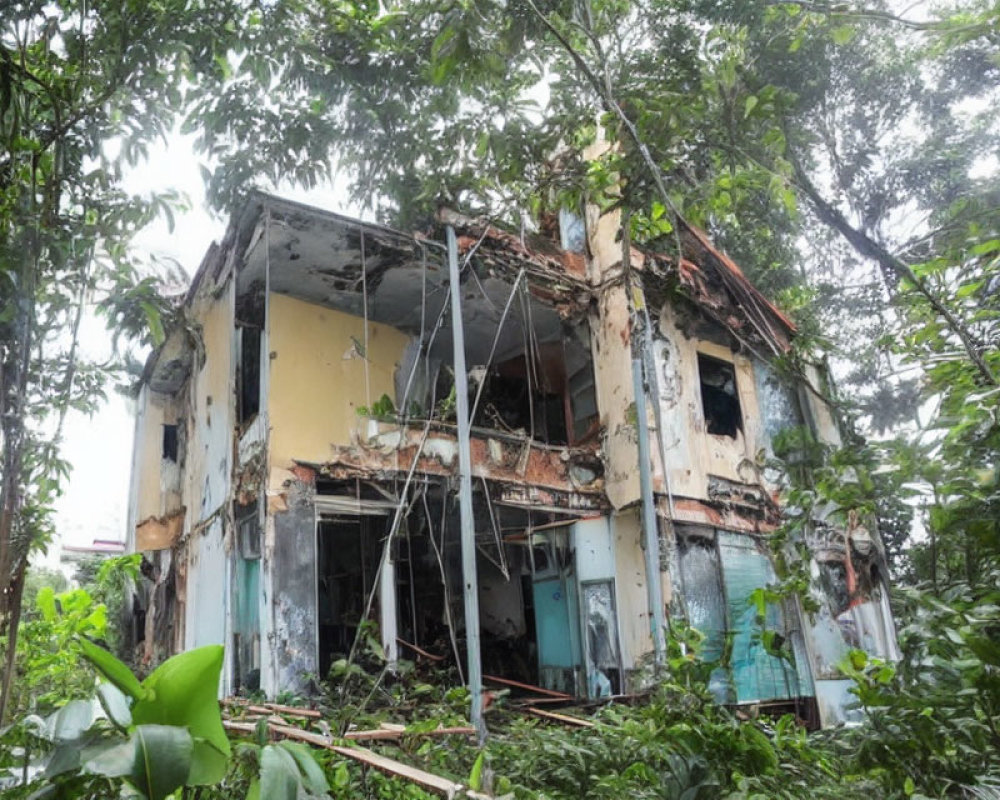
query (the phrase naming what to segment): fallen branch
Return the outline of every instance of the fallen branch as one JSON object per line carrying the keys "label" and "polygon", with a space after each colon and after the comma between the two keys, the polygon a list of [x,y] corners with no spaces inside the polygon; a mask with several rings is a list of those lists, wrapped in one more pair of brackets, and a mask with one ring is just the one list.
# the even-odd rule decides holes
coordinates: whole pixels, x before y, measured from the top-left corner
{"label": "fallen branch", "polygon": [[431,661],[437,663],[445,660],[447,656],[433,654],[412,643],[406,641],[398,637],[396,640],[398,644]]}
{"label": "fallen branch", "polygon": [[512,680],[490,675],[483,675],[484,680],[501,685],[520,689],[548,697],[555,698],[562,700],[573,700],[572,696],[568,694],[547,689],[537,686]]}
{"label": "fallen branch", "polygon": [[[380,771],[412,782],[447,798],[466,797],[475,800],[491,800],[490,796],[467,788],[462,784],[403,763],[358,746],[349,747],[333,744],[327,736],[269,722],[268,728],[271,732],[280,736],[326,749]],[[223,720],[224,729],[231,731],[252,734],[256,728],[256,724]],[[434,731],[423,732],[414,735],[443,735],[447,733],[475,734],[474,728],[442,728]],[[401,736],[406,732],[393,729],[380,729],[376,731],[359,731],[354,734],[380,734],[379,738],[392,738],[381,734]]]}

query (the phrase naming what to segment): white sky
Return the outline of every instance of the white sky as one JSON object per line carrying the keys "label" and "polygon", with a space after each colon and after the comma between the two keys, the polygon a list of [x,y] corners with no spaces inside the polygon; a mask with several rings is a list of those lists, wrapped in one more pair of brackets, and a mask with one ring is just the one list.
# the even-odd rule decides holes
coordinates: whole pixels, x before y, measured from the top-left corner
{"label": "white sky", "polygon": [[[128,499],[134,419],[130,401],[112,392],[108,400],[92,417],[71,411],[66,420],[63,454],[74,467],[62,497],[56,502],[56,532],[67,545],[90,545],[95,538],[124,541]],[[190,211],[176,214],[173,233],[163,219],[139,233],[134,244],[138,253],[178,261],[189,277],[193,275],[210,243],[223,237],[227,221],[207,210],[198,156],[193,152],[192,138],[177,134],[152,152],[149,161],[131,170],[125,178],[125,189],[133,194],[174,189],[188,195]],[[335,211],[358,215],[359,209],[348,204],[343,189],[329,184],[306,192],[282,186],[277,193]],[[110,339],[102,321],[88,315],[81,329],[81,347],[85,357],[97,359],[106,357]],[[58,559],[58,546],[53,546],[45,561],[53,565]]]}

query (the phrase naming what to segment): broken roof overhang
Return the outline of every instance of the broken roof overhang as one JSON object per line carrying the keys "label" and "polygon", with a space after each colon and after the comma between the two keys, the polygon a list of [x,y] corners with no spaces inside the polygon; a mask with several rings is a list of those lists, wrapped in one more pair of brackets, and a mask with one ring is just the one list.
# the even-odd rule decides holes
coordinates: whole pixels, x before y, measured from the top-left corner
{"label": "broken roof overhang", "polygon": [[654,271],[659,267],[661,271],[676,277],[685,294],[700,309],[740,339],[751,339],[767,348],[774,355],[781,355],[788,351],[796,331],[796,325],[753,285],[734,261],[712,244],[706,233],[679,218],[677,224],[684,253],[678,265],[676,257],[664,254],[650,254],[649,259]]}
{"label": "broken roof overhang", "polygon": [[[444,243],[416,234],[405,233],[254,190],[233,219],[221,246],[212,245],[196,274],[185,302],[190,305],[208,274],[217,283],[226,264],[236,264],[238,293],[268,281],[270,290],[335,309],[389,325],[413,335],[430,332],[448,300],[448,273]],[[443,208],[438,220],[457,229],[461,261],[471,260],[471,268],[463,271],[467,356],[470,364],[487,364],[494,336],[518,275],[524,271],[527,303],[515,302],[497,340],[494,363],[523,352],[525,329],[538,344],[566,340],[564,321],[582,317],[594,291],[583,276],[567,267],[567,256],[555,243],[537,235],[520,236]],[[674,275],[689,298],[708,315],[739,336],[762,342],[774,355],[788,351],[795,324],[754,287],[730,258],[714,247],[704,232],[678,219],[685,256],[675,267],[676,258],[663,254],[643,254],[653,273]],[[177,391],[190,369],[190,353],[181,360],[170,356],[171,336],[165,344],[151,355],[142,379],[157,391]],[[451,340],[450,321],[445,320],[429,355],[450,361]]]}
{"label": "broken roof overhang", "polygon": [[191,372],[194,356],[193,349],[184,328],[178,327],[172,330],[158,349],[152,352],[145,363],[140,384],[148,386],[151,391],[166,394],[172,394],[179,390]]}
{"label": "broken roof overhang", "polygon": [[[387,324],[412,335],[429,334],[447,302],[449,287],[444,244],[256,192],[236,223],[235,245],[237,256],[239,293],[267,279],[270,290],[357,316],[367,315],[370,320]],[[468,359],[471,364],[486,364],[503,310],[520,270],[525,270],[526,302],[514,304],[497,342],[494,361],[501,361],[525,350],[524,331],[530,329],[537,344],[564,340],[563,320],[582,314],[587,302],[586,285],[555,270],[555,263],[540,264],[526,248],[514,248],[501,231],[495,231],[476,245],[460,239],[465,246],[460,256],[471,259],[471,268],[463,271],[463,309]],[[430,355],[450,361],[451,347],[450,321],[444,320]]]}

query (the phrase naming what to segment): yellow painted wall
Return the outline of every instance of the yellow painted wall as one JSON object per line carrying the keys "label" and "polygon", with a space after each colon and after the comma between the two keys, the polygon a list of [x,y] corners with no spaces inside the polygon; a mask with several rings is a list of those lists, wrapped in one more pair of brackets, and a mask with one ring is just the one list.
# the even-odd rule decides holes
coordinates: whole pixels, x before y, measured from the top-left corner
{"label": "yellow painted wall", "polygon": [[139,400],[140,406],[139,411],[140,417],[136,432],[137,446],[139,451],[136,461],[138,488],[137,486],[135,522],[137,524],[150,517],[157,517],[163,514],[163,506],[161,494],[161,464],[165,398],[144,387]]}
{"label": "yellow painted wall", "polygon": [[[364,324],[362,318],[278,294],[271,294],[269,311],[269,346],[271,352],[268,407],[272,467],[290,467],[293,459],[322,462],[330,456],[330,444],[350,444],[352,432],[359,430],[365,421],[357,415],[357,408],[369,404],[366,394],[365,361],[359,354],[353,340],[364,342]],[[371,404],[384,394],[394,397],[394,374],[409,337],[388,325],[369,322],[367,353]]]}
{"label": "yellow painted wall", "polygon": [[232,429],[234,372],[231,355],[233,322],[232,298],[229,290],[217,297],[207,294],[197,299],[191,314],[200,324],[205,356],[204,363],[192,375],[190,388],[186,388],[190,402],[187,424],[187,446],[184,474],[184,502],[188,509],[188,526],[193,527],[212,515],[227,498]]}

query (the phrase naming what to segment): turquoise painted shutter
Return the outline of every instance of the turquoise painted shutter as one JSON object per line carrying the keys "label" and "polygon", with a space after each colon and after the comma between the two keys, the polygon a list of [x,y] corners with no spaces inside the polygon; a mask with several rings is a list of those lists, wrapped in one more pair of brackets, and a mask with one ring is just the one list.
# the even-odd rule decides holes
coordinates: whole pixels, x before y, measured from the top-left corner
{"label": "turquoise painted shutter", "polygon": [[[793,665],[768,653],[760,640],[761,627],[756,618],[756,608],[749,603],[751,595],[756,589],[765,587],[776,580],[770,560],[752,536],[718,531],[718,542],[732,643],[731,672],[738,702],[749,702],[788,699],[804,694],[809,690],[803,686]],[[781,608],[772,604],[767,608],[765,625],[767,629],[785,631]]]}

